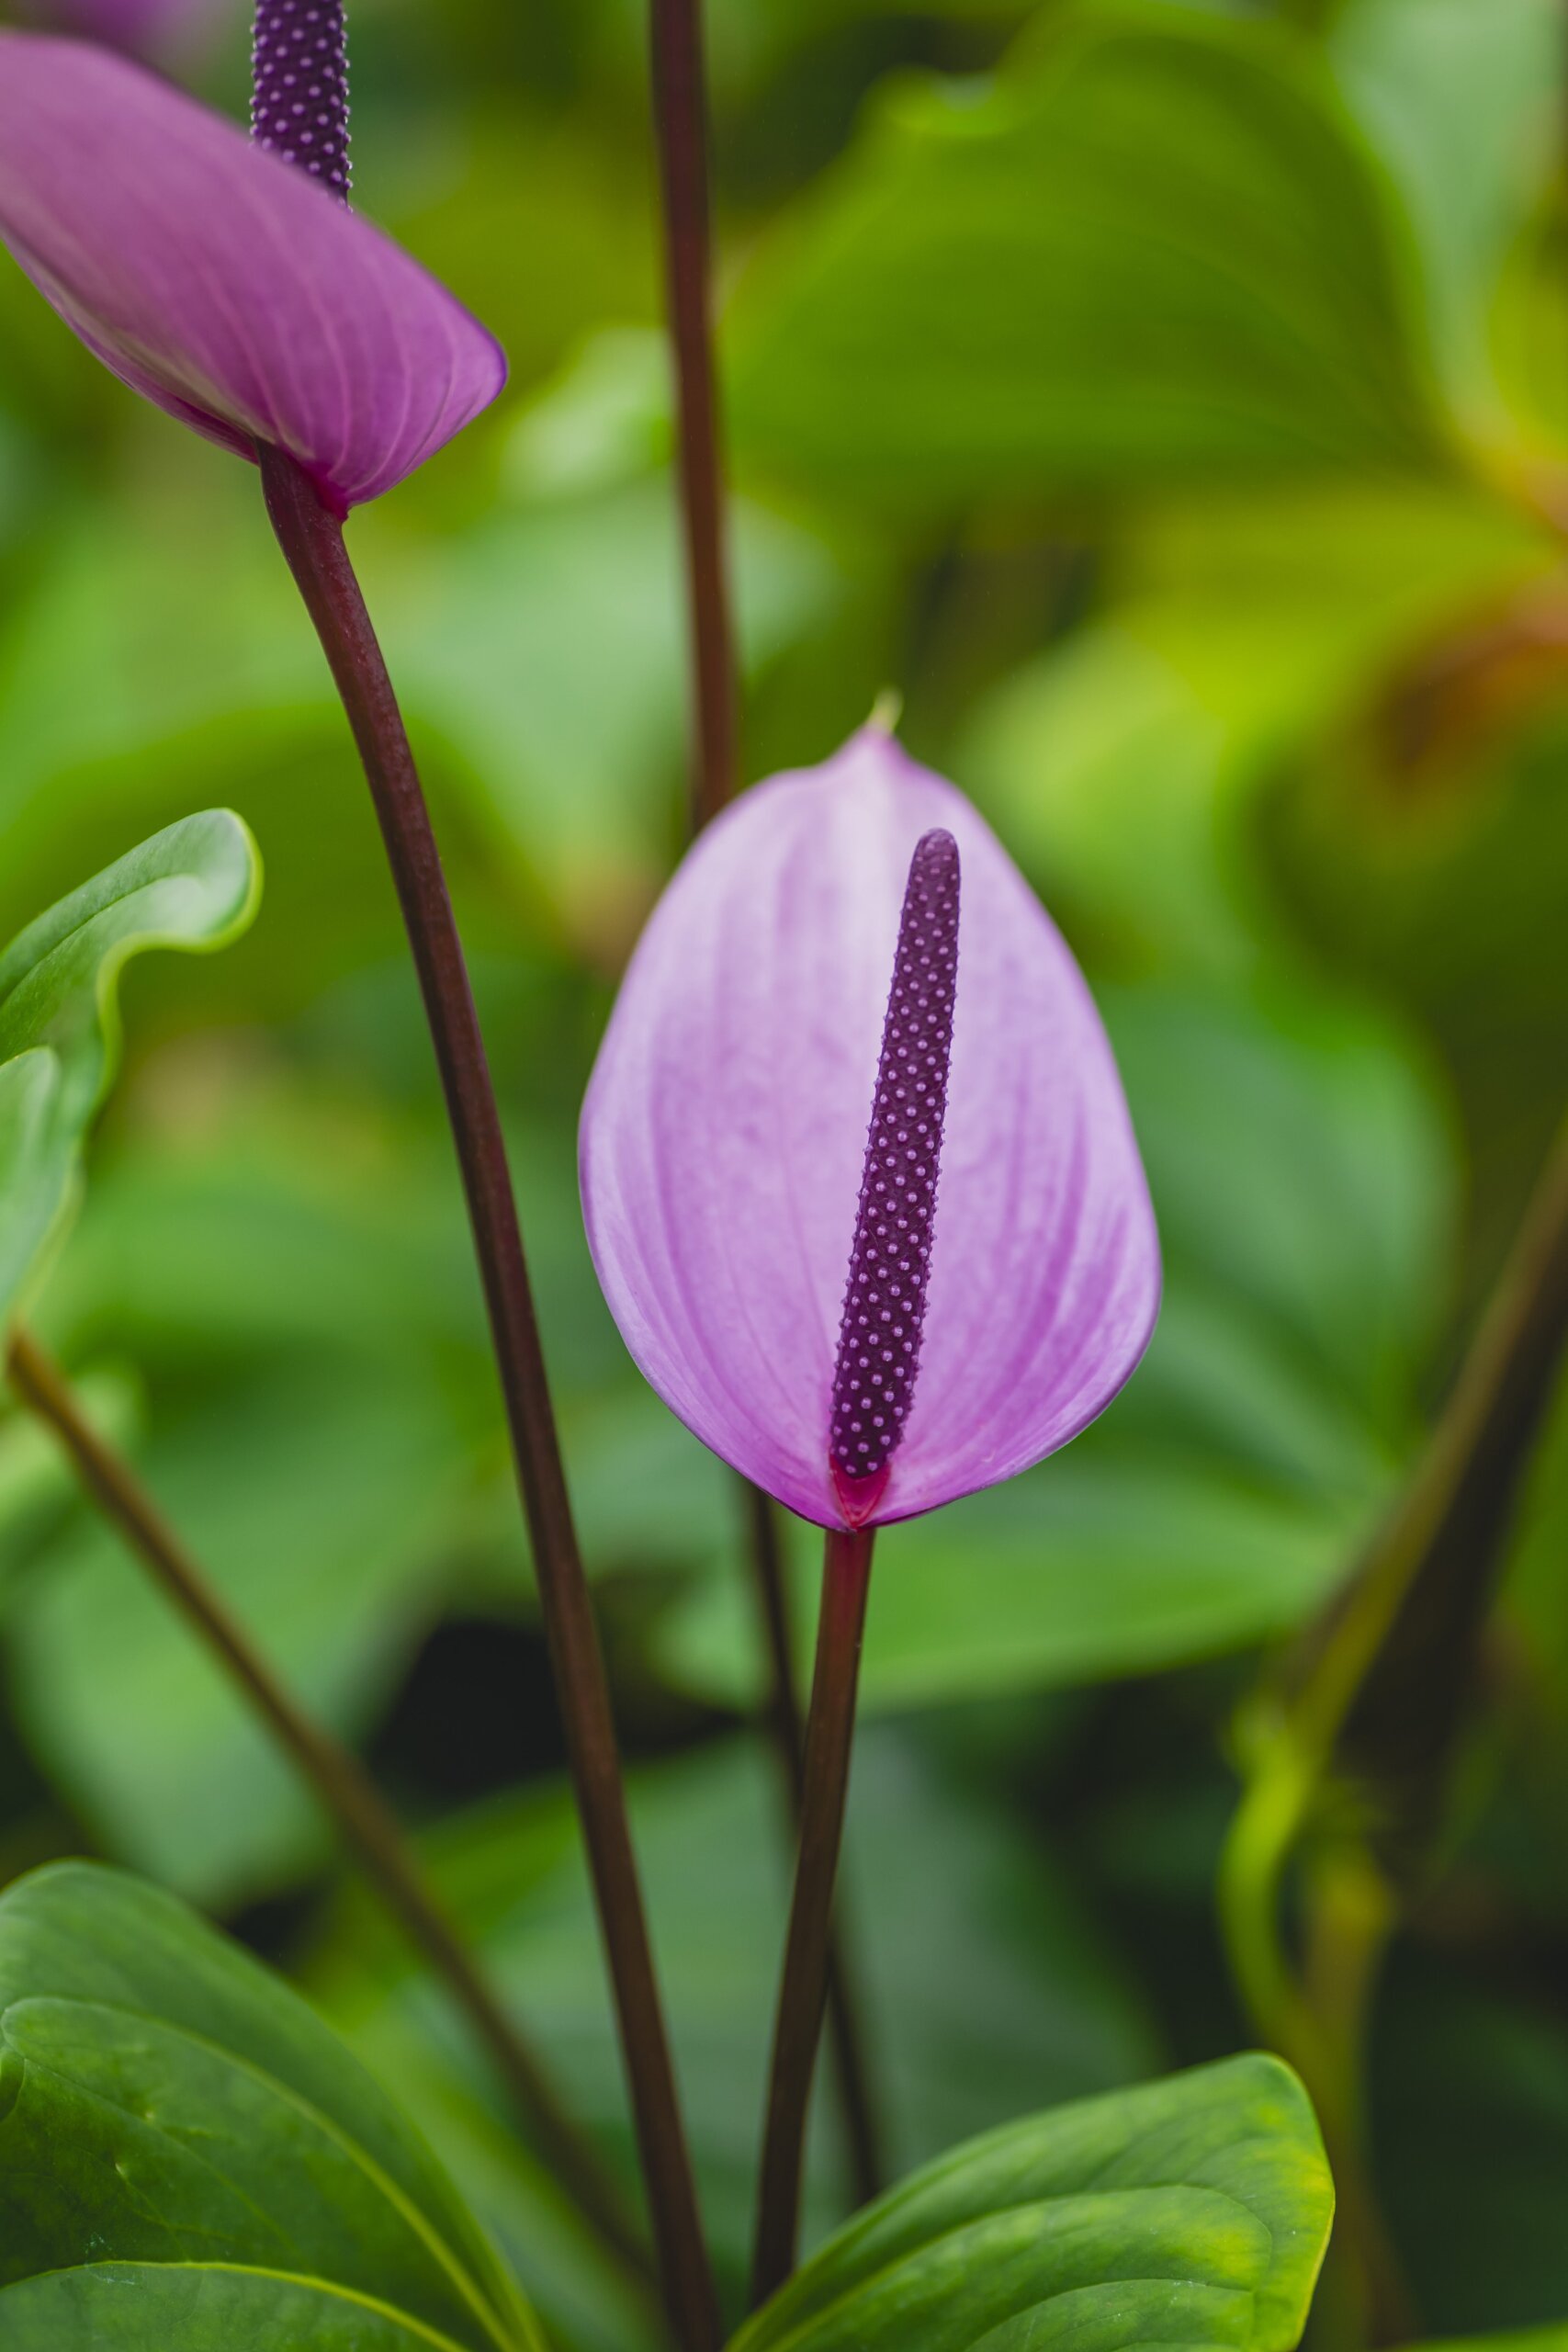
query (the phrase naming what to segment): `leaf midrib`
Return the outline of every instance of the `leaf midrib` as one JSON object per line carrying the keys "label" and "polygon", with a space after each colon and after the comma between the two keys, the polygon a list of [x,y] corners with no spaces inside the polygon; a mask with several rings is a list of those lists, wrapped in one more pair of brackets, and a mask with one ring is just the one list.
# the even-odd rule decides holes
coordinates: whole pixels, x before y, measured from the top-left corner
{"label": "leaf midrib", "polygon": [[[1213,2196],[1255,2222],[1269,2240],[1269,2257],[1258,2285],[1232,2290],[1247,2294],[1256,2310],[1259,2288],[1273,2271],[1278,2238],[1267,2220],[1243,2199],[1212,2184],[1187,2179],[1141,2181],[1128,2188],[1103,2188],[1056,2191],[998,2204],[939,2231],[895,2255],[833,2296],[767,2345],[767,2352],[788,2352],[807,2340],[807,2331],[829,2322],[859,2299],[896,2275],[901,2267],[991,2222],[1042,2210],[1069,2200],[1089,2203],[1114,2196],[1150,2194],[1175,2188],[1199,2190]],[[1151,2273],[1147,2278],[1119,2277],[1113,2283],[1119,2287],[1182,2283],[1179,2275]],[[1039,2295],[1024,2309],[1038,2310],[1084,2289],[1062,2287]],[[1094,2281],[1089,2292],[1112,2281]]]}

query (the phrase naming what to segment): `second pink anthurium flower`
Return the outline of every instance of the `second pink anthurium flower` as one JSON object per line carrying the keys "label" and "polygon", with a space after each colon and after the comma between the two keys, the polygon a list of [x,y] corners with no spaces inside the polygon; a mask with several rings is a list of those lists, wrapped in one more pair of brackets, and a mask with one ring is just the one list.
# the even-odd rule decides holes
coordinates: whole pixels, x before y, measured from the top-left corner
{"label": "second pink anthurium flower", "polygon": [[1146,1345],[1158,1307],[1160,1256],[1145,1182],[1112,1054],[1081,973],[1039,902],[984,821],[959,793],[870,727],[822,768],[781,775],[750,791],[699,838],[652,916],[630,966],[589,1088],[581,1136],[581,1183],[590,1245],[611,1310],[640,1370],[680,1418],[723,1459],[806,1519],[829,1528],[872,1526],[919,1513],[1026,1469],[1081,1431],[1124,1384]]}
{"label": "second pink anthurium flower", "polygon": [[[346,204],[346,100],[341,64],[341,7],[297,9],[287,0],[265,0],[257,14],[256,140],[129,60],[86,42],[0,30],[0,240],[86,345],[130,387],[209,437],[250,458],[267,444],[291,457],[339,517],[407,477],[488,405],[505,381],[505,361],[493,337],[411,257]],[[270,69],[290,41],[301,51],[288,81],[310,95],[294,98]]]}

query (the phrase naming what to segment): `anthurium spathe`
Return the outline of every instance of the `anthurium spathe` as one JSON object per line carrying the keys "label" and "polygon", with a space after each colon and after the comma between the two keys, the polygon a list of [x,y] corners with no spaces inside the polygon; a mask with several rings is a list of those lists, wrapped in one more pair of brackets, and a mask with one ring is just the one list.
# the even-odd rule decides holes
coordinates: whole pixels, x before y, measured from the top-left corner
{"label": "anthurium spathe", "polygon": [[[418,467],[490,403],[504,382],[505,360],[492,337],[408,254],[340,200],[331,175],[313,175],[310,157],[246,133],[140,66],[93,44],[26,32],[0,32],[0,238],[71,328],[125,382],[201,433],[248,458],[268,444],[290,456],[337,514],[383,492]],[[342,90],[328,93],[318,110],[332,117]]]}
{"label": "anthurium spathe", "polygon": [[628,1347],[653,1387],[716,1453],[805,1518],[829,1528],[874,1525],[924,1511],[1023,1470],[1071,1439],[1105,1407],[1139,1361],[1157,1311],[1160,1260],[1145,1182],[1114,1061],[1082,974],[1038,900],[971,804],[872,726],[821,768],[778,776],[748,793],[699,838],[655,911],[632,961],[587,1094],[580,1151],[585,1217],[599,1279]]}

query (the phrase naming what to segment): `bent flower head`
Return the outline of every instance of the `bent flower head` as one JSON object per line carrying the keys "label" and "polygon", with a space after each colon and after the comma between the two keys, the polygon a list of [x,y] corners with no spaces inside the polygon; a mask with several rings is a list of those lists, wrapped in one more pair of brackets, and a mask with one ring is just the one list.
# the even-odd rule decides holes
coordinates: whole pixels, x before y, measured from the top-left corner
{"label": "bent flower head", "polygon": [[1144,1175],[1112,1056],[1082,976],[1044,911],[983,820],[959,793],[870,727],[822,768],[779,776],[748,793],[698,840],[657,908],[633,958],[590,1085],[581,1128],[581,1184],[590,1246],[611,1309],[643,1374],[689,1428],[735,1467],[809,1521],[852,1528],[906,1518],[1017,1474],[1066,1442],[1101,1410],[1136,1366],[1158,1310],[1159,1250]]}
{"label": "bent flower head", "polygon": [[505,360],[493,338],[410,256],[338,198],[347,184],[346,104],[339,51],[297,63],[324,78],[314,132],[307,73],[298,96],[284,95],[283,75],[295,73],[293,0],[267,0],[257,16],[258,125],[265,145],[130,60],[86,42],[0,30],[0,238],[54,308],[95,354],[130,387],[204,435],[250,458],[266,443],[291,455],[338,514],[383,492],[421,465],[491,401],[505,380]]}

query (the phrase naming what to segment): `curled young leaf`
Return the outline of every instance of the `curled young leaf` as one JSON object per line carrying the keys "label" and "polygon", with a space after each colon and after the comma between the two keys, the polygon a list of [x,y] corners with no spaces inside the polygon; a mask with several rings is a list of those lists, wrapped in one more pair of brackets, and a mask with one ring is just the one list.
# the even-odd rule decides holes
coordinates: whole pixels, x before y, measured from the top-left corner
{"label": "curled young leaf", "polygon": [[116,994],[119,973],[131,956],[157,946],[207,953],[228,944],[248,926],[259,901],[261,869],[255,844],[242,819],[219,809],[181,820],[127,854],[32,922],[0,956],[0,1323],[9,1317],[70,1214],[85,1136],[113,1074],[119,1042]]}

